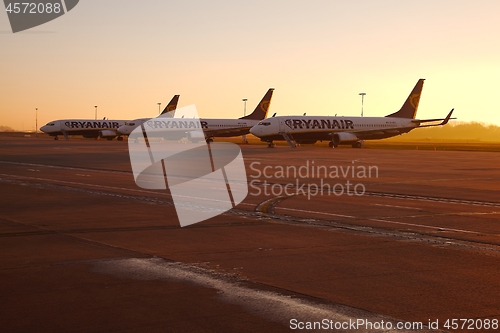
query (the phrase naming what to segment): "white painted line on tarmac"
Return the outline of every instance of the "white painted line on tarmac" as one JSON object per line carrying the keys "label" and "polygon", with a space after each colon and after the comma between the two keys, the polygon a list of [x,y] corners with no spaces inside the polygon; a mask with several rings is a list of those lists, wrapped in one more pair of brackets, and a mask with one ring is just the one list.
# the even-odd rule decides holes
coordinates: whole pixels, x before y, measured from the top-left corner
{"label": "white painted line on tarmac", "polygon": [[381,222],[385,223],[396,224],[414,226],[426,228],[435,229],[445,231],[449,231],[467,233],[479,233],[476,231],[471,231],[459,229],[455,229],[442,227],[434,226],[430,226],[418,224],[393,221],[377,219],[368,219],[371,221]]}
{"label": "white painted line on tarmac", "polygon": [[482,178],[473,177],[475,178],[458,178],[454,179],[452,178],[434,179],[430,179],[410,180],[403,181],[387,182],[381,182],[377,184],[405,184],[415,183],[436,182],[455,182],[460,181],[481,180],[487,180],[494,179],[490,177],[486,178],[480,177]]}
{"label": "white painted line on tarmac", "polygon": [[408,209],[417,210],[421,210],[422,208],[409,207],[405,206],[390,205],[380,204],[373,204],[371,205],[380,206],[388,207],[399,208]]}
{"label": "white painted line on tarmac", "polygon": [[354,216],[346,215],[330,213],[321,212],[305,210],[296,209],[279,207],[275,207],[275,209],[276,209],[301,212],[318,214],[323,215],[333,216],[349,218],[357,218]]}
{"label": "white painted line on tarmac", "polygon": [[457,213],[454,215],[466,215],[464,216],[471,215],[495,215],[500,214],[500,211],[495,211],[491,212],[469,212]]}

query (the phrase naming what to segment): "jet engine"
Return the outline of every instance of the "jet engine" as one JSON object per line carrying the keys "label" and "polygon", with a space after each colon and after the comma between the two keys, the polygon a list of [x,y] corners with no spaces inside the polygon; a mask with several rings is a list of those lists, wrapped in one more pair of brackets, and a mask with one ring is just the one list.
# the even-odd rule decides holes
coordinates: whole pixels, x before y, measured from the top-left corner
{"label": "jet engine", "polygon": [[188,140],[195,143],[200,141],[205,140],[205,136],[201,130],[198,130],[194,131],[189,131],[187,134],[187,136]]}
{"label": "jet engine", "polygon": [[102,130],[100,133],[100,137],[103,138],[107,138],[105,139],[111,140],[115,137],[117,136],[116,132],[111,130]]}
{"label": "jet engine", "polygon": [[333,142],[334,146],[338,146],[340,144],[351,144],[355,142],[359,141],[359,139],[355,134],[347,132],[338,132],[340,133],[335,133],[333,136]]}

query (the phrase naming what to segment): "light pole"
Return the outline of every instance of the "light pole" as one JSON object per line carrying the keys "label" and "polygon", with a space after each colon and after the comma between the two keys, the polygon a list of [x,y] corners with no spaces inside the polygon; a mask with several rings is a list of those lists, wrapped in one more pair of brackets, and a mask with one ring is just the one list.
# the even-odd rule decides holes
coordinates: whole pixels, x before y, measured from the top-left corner
{"label": "light pole", "polygon": [[[246,108],[247,98],[243,98],[242,100],[244,103],[244,116],[246,116]],[[243,143],[247,144],[248,142],[246,136],[247,135],[242,135],[242,139]]]}
{"label": "light pole", "polygon": [[363,112],[364,100],[364,96],[367,94],[363,92],[358,94],[362,97],[362,102],[361,113],[361,117],[363,117]]}
{"label": "light pole", "polygon": [[38,138],[38,120],[37,122],[38,117],[37,116],[38,112],[38,108],[36,108],[36,118],[35,137]]}
{"label": "light pole", "polygon": [[243,98],[242,100],[244,103],[244,116],[246,116],[246,106],[247,98]]}
{"label": "light pole", "polygon": [[95,120],[97,120],[97,105],[95,105]]}
{"label": "light pole", "polygon": [[161,113],[160,109],[161,111],[161,102],[156,103],[158,104],[159,115]]}

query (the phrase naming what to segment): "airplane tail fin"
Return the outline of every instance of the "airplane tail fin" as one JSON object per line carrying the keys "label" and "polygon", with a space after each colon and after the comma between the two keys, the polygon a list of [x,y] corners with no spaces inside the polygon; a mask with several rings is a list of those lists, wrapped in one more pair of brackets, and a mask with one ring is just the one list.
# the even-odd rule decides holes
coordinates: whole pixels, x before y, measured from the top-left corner
{"label": "airplane tail fin", "polygon": [[180,95],[174,95],[174,96],[161,113],[162,116],[164,117],[168,117],[169,115],[172,117],[174,117],[175,111],[177,107],[178,102]]}
{"label": "airplane tail fin", "polygon": [[395,117],[400,118],[415,119],[424,82],[425,79],[419,79],[419,80],[408,97],[403,105],[400,110],[396,112],[386,116],[387,117]]}
{"label": "airplane tail fin", "polygon": [[270,88],[252,113],[244,117],[238,118],[240,119],[261,120],[266,118],[268,112],[272,97],[274,89],[275,88]]}

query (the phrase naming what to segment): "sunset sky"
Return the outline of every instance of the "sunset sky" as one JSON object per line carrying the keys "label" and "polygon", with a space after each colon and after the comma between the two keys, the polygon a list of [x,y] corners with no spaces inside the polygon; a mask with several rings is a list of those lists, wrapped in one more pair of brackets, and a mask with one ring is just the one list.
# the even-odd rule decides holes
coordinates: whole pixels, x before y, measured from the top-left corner
{"label": "sunset sky", "polygon": [[311,1],[226,1],[172,1],[82,0],[75,8],[58,19],[26,31],[12,34],[5,10],[0,15],[0,126],[31,130],[35,128],[35,108],[38,108],[38,127],[53,119],[94,118],[94,105],[98,106],[98,118],[127,119],[157,116],[159,101],[164,106],[174,94],[180,94],[179,106],[195,104],[202,118],[236,118],[243,115],[243,98],[248,98],[247,111],[251,111],[270,86],[276,88],[270,111],[279,115],[303,114],[316,115],[361,115],[361,92],[366,92],[364,116],[383,116],[398,110],[419,78],[426,78],[417,118],[444,117],[452,107],[460,121],[475,121],[500,125],[500,0],[432,0],[410,1],[395,0]]}

